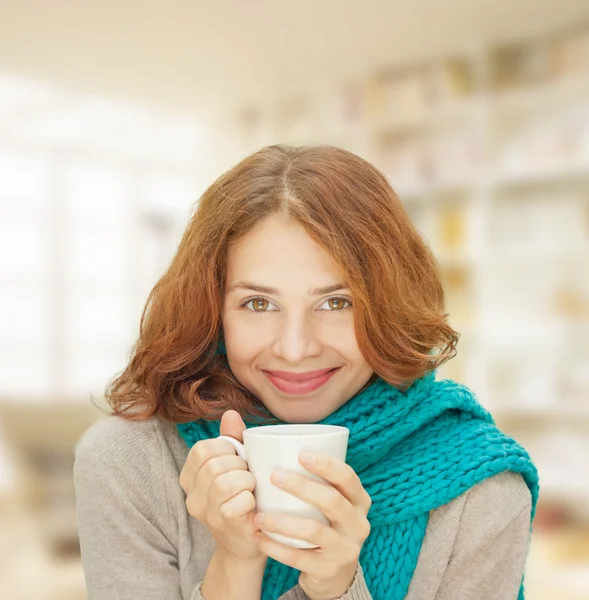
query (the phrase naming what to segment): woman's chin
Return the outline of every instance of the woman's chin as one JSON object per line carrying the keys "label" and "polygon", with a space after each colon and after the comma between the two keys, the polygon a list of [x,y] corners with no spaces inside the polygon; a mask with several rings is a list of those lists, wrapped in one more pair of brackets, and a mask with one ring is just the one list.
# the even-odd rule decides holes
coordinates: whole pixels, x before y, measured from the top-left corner
{"label": "woman's chin", "polygon": [[266,403],[266,408],[279,420],[286,423],[301,424],[315,423],[320,421],[327,417],[331,412],[328,408],[324,408],[321,411],[320,407],[298,406],[270,406]]}

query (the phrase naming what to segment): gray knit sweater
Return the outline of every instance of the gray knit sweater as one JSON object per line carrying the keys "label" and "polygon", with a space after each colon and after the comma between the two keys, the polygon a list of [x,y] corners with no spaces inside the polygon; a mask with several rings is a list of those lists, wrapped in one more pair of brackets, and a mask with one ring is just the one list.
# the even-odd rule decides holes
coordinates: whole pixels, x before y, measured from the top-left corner
{"label": "gray knit sweater", "polygon": [[[201,584],[215,548],[214,539],[204,527],[187,513],[184,493],[177,480],[189,451],[174,425],[158,418],[136,423],[110,416],[93,425],[78,442],[74,469],[80,542],[89,600],[203,600]],[[511,600],[517,597],[529,545],[531,496],[520,474],[504,473],[488,479],[430,514],[427,530],[406,600]],[[359,568],[352,586],[341,600],[368,600],[372,598]],[[296,585],[279,600],[307,600],[306,594]]]}

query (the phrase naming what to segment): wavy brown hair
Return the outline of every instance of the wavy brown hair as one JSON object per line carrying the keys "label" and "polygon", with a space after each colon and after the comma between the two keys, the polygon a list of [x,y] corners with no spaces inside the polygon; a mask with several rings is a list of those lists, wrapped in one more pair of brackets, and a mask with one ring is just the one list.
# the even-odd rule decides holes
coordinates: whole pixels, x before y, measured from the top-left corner
{"label": "wavy brown hair", "polygon": [[216,351],[222,339],[221,311],[224,298],[227,246],[251,230],[257,222],[275,213],[284,212],[302,224],[305,229],[335,260],[347,278],[354,305],[354,325],[359,348],[377,376],[402,389],[455,356],[459,334],[449,326],[437,262],[384,176],[371,164],[349,152],[332,146],[300,147],[277,145],[266,147],[247,157],[219,178],[202,194],[169,267],[149,294],[141,319],[140,333],[126,368],[107,388],[107,399],[114,413],[136,421],[156,415],[176,423],[202,419],[218,419],[226,409],[237,409],[243,416],[264,414],[262,405],[232,375],[225,357]]}

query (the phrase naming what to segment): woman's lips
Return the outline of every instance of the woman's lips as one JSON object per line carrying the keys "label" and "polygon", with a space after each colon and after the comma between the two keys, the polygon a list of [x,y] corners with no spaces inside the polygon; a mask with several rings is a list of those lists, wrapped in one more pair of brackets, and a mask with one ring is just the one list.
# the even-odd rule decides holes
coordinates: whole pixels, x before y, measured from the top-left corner
{"label": "woman's lips", "polygon": [[281,391],[288,394],[299,395],[309,393],[318,389],[326,383],[339,369],[339,368],[326,369],[304,373],[295,373],[280,371],[263,371],[272,384]]}

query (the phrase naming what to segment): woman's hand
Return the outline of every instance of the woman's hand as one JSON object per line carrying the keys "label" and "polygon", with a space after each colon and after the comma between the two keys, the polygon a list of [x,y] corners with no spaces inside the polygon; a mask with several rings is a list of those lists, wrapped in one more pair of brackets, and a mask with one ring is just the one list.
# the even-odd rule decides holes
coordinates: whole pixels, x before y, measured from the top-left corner
{"label": "woman's hand", "polygon": [[331,483],[332,487],[300,475],[275,472],[271,480],[277,487],[319,508],[331,523],[331,528],[314,520],[276,514],[257,514],[254,523],[266,531],[304,540],[317,545],[318,549],[295,549],[276,542],[261,532],[254,535],[259,548],[265,555],[301,571],[299,584],[311,600],[335,599],[345,594],[351,585],[357,569],[361,549],[370,532],[370,526],[367,515],[371,506],[371,498],[364,489],[358,476],[351,467],[342,461],[322,455],[316,455],[307,461],[307,454],[303,452],[299,460],[306,469]]}
{"label": "woman's hand", "polygon": [[[198,520],[211,532],[217,543],[217,549],[227,556],[242,561],[265,561],[266,558],[254,542],[253,537],[257,529],[253,521],[255,502],[253,491],[255,487],[255,478],[248,470],[246,462],[237,455],[232,445],[225,440],[211,439],[197,442],[191,449],[179,479],[180,484],[186,495],[186,506],[189,514]],[[242,441],[242,432],[246,428],[244,422],[236,411],[228,411],[223,416],[221,423],[221,435],[228,435]]]}

